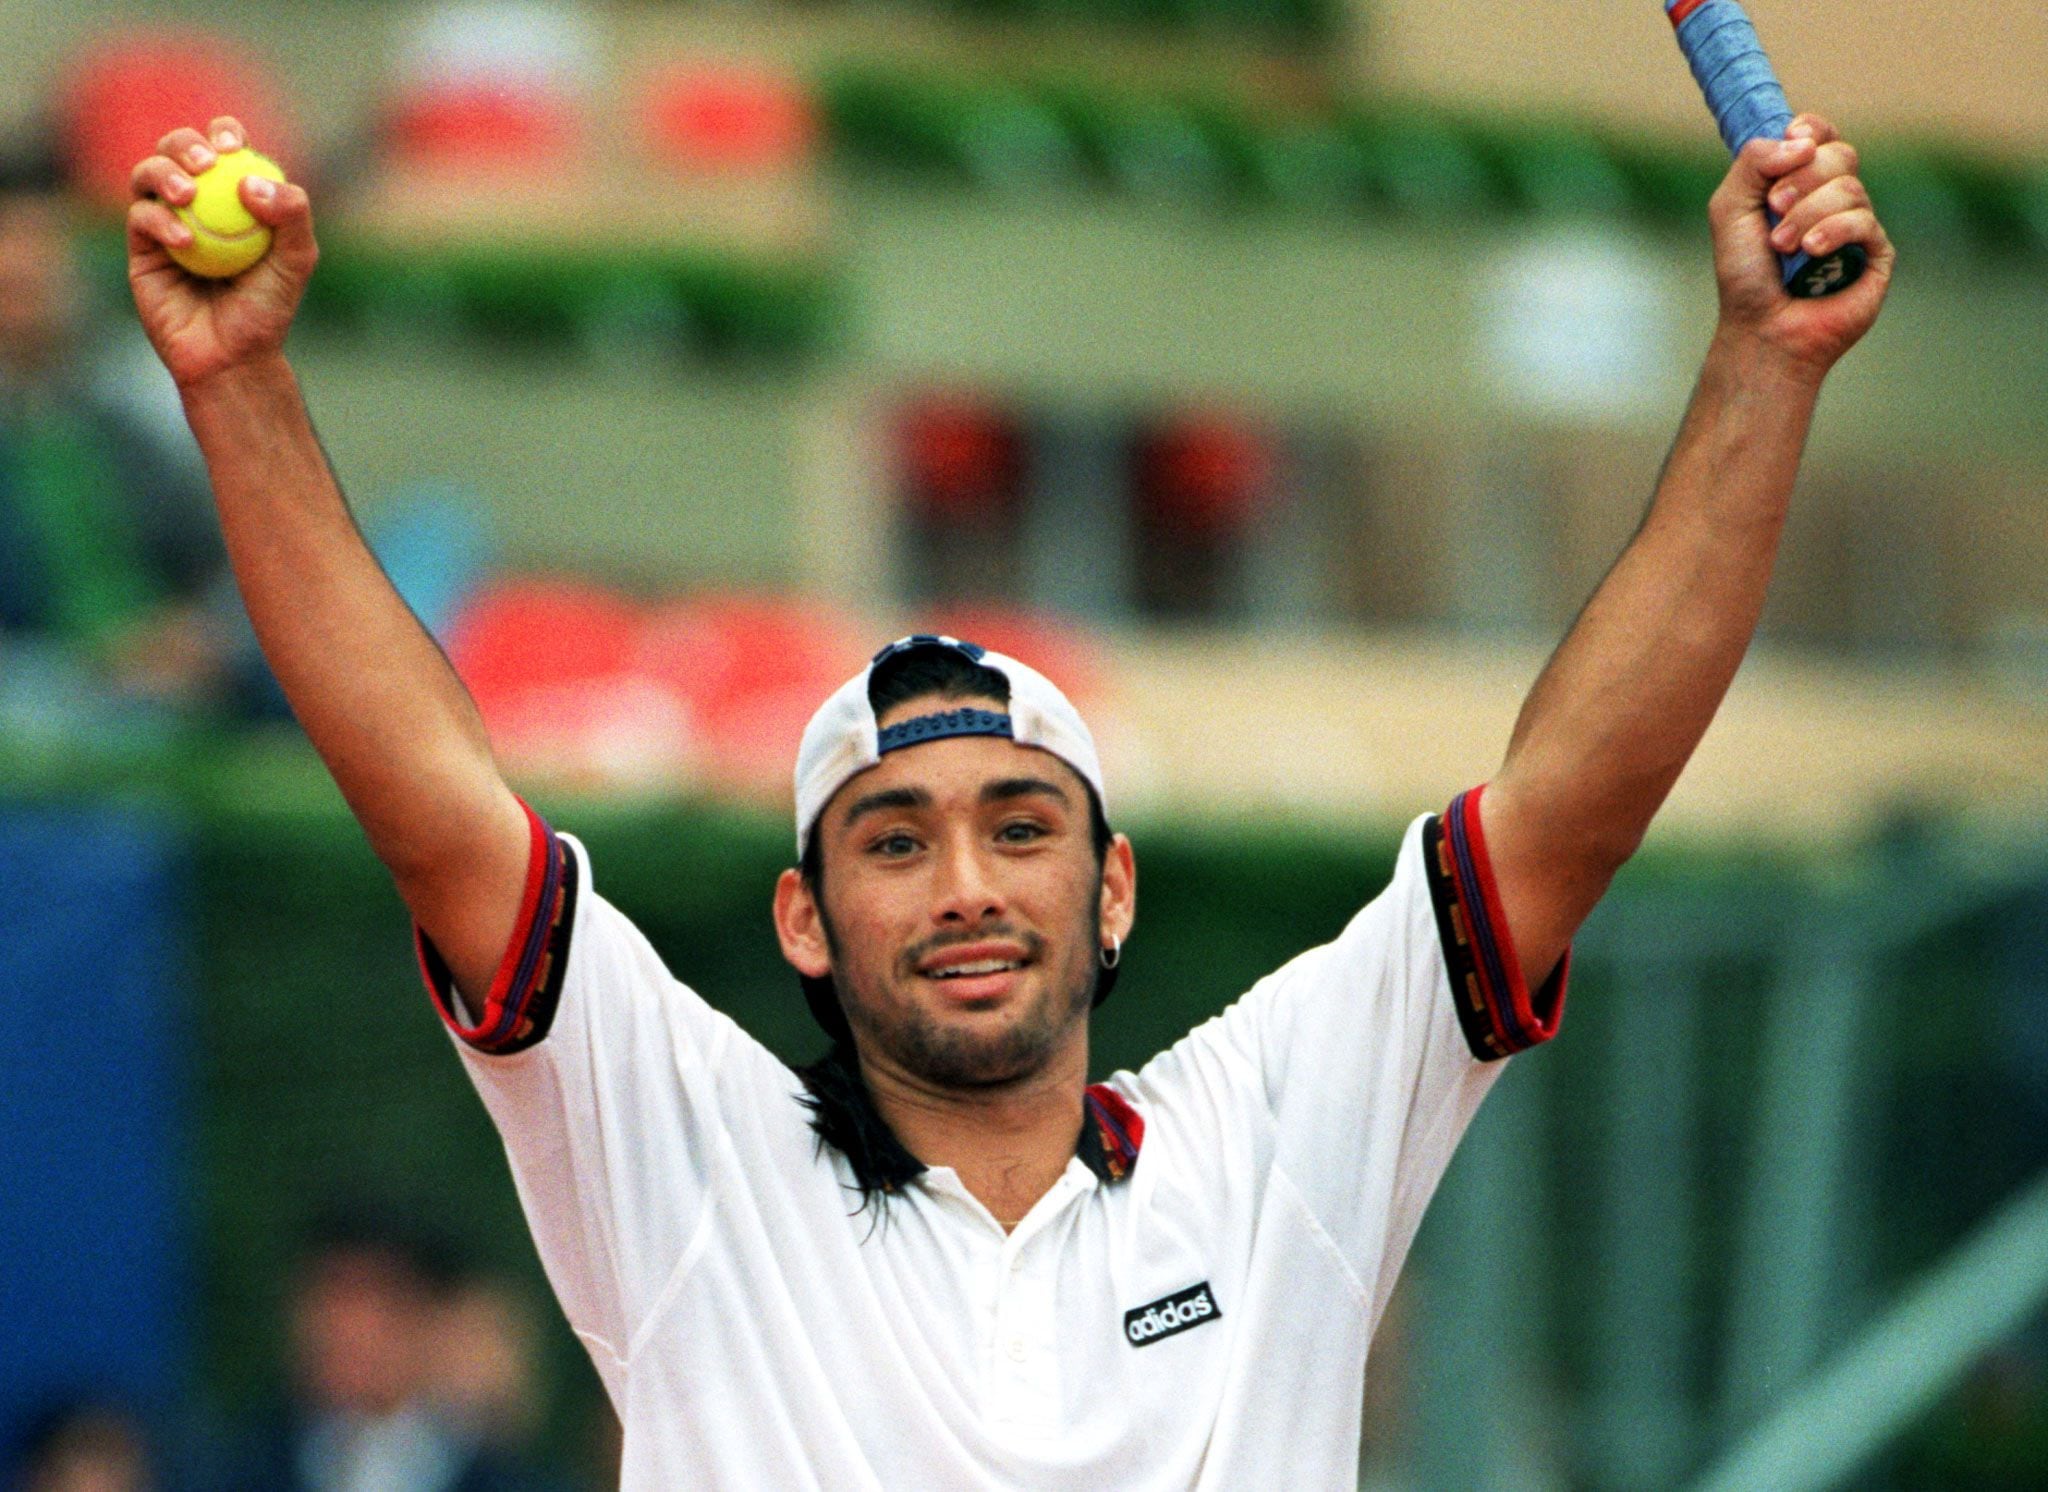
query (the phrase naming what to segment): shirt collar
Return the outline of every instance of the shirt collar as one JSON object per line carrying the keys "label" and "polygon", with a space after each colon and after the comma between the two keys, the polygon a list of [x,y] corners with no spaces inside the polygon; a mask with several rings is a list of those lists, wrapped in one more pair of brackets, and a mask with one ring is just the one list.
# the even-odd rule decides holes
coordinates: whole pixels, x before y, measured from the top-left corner
{"label": "shirt collar", "polygon": [[1093,1084],[1084,1091],[1084,1121],[1077,1145],[1077,1155],[1102,1182],[1109,1183],[1124,1179],[1136,1164],[1145,1129],[1143,1118],[1123,1096],[1106,1084]]}
{"label": "shirt collar", "polygon": [[[875,1108],[851,1048],[837,1043],[825,1057],[798,1071],[806,1090],[799,1100],[812,1111],[812,1127],[822,1140],[845,1155],[862,1190],[892,1193],[924,1174],[927,1167],[907,1150]],[[1144,1133],[1144,1119],[1122,1095],[1106,1084],[1091,1084],[1084,1092],[1084,1115],[1074,1154],[1104,1185],[1125,1179],[1136,1164]]]}

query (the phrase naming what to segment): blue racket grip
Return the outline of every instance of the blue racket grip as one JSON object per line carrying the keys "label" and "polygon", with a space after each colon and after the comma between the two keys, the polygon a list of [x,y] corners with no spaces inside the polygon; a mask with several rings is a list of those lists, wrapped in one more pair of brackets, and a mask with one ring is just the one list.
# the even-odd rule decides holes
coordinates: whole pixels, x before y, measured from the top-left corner
{"label": "blue racket grip", "polygon": [[[1731,156],[1754,138],[1782,139],[1794,116],[1748,16],[1737,0],[1665,0],[1666,12]],[[1867,253],[1861,244],[1852,243],[1817,261],[1802,250],[1779,255],[1786,291],[1803,299],[1831,294],[1855,282],[1867,264]],[[1779,215],[1765,208],[1772,229],[1779,225]]]}

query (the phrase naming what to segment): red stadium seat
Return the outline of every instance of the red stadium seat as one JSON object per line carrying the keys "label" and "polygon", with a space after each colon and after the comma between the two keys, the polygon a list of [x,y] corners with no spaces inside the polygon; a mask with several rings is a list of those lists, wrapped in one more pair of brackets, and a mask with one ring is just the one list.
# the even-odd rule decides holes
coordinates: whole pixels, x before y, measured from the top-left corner
{"label": "red stadium seat", "polygon": [[814,602],[739,595],[703,597],[666,608],[650,618],[641,636],[639,669],[686,701],[699,730],[700,769],[714,785],[733,790],[785,796],[803,726],[824,698],[858,668],[864,656],[863,643],[836,612]]}
{"label": "red stadium seat", "polygon": [[450,631],[450,655],[459,673],[481,703],[538,683],[555,683],[629,670],[634,660],[640,618],[630,602],[599,588],[565,580],[510,580],[485,588],[464,608]]}
{"label": "red stadium seat", "polygon": [[646,140],[656,158],[693,173],[760,174],[787,171],[808,163],[818,136],[818,123],[809,95],[795,78],[753,65],[692,62],[677,65],[653,75],[643,91],[642,117]]}
{"label": "red stadium seat", "polygon": [[572,158],[582,144],[584,124],[575,101],[546,83],[478,78],[415,84],[388,98],[383,111],[383,140],[391,161],[396,165],[467,173],[558,166]]}
{"label": "red stadium seat", "polygon": [[495,745],[515,770],[536,771],[598,785],[677,785],[691,772],[694,734],[687,705],[669,689],[636,668],[643,618],[631,603],[609,592],[570,581],[510,581],[487,589],[463,609],[450,630],[449,656],[476,701]]}
{"label": "red stadium seat", "polygon": [[227,37],[197,31],[147,29],[118,32],[75,54],[59,79],[55,100],[55,121],[76,189],[90,202],[115,211],[127,203],[131,168],[170,130],[184,125],[203,129],[216,115],[233,114],[243,121],[254,144],[296,176],[301,165],[298,133],[269,74],[246,49]]}

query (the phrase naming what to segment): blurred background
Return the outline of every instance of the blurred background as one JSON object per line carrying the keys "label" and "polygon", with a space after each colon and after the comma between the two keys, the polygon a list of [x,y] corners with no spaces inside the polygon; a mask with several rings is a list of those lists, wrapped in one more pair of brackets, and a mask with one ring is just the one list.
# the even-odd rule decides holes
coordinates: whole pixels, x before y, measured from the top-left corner
{"label": "blurred background", "polygon": [[[690,982],[792,1060],[819,1046],[768,929],[796,736],[812,706],[884,639],[921,627],[968,634],[1051,672],[1091,716],[1145,871],[1145,918],[1096,1039],[1101,1068],[1135,1064],[1344,918],[1383,882],[1402,824],[1495,768],[1522,692],[1639,517],[1713,324],[1704,205],[1726,158],[1655,6],[1459,0],[650,0],[608,4],[283,1],[0,5],[0,929],[11,954],[0,1013],[0,1487],[596,1488],[615,1476],[609,1412],[539,1275],[495,1141],[415,981],[403,911],[261,668],[223,568],[195,448],[126,304],[119,220],[128,168],[165,129],[233,111],[314,195],[325,255],[291,345],[316,423],[385,566],[464,673],[521,788],[592,846],[602,883]],[[1447,1179],[1373,1356],[1363,1487],[2039,1489],[2048,1484],[2048,16],[1982,2],[1752,3],[1795,106],[1829,113],[1855,142],[1904,264],[1886,316],[1828,386],[1759,647],[1645,849],[1584,932],[1565,1039],[1509,1072]]]}

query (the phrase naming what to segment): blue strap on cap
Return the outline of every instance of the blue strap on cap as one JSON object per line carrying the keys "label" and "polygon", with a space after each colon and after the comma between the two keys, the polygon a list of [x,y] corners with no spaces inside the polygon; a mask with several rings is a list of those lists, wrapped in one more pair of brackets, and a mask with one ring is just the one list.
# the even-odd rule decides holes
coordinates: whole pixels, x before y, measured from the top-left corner
{"label": "blue strap on cap", "polygon": [[1015,739],[1009,714],[973,708],[961,708],[907,719],[878,732],[878,754],[884,754],[903,747],[955,736],[993,736]]}

